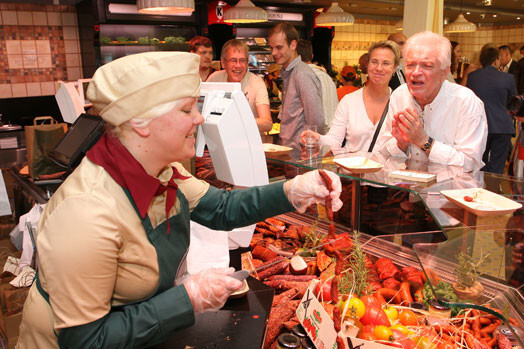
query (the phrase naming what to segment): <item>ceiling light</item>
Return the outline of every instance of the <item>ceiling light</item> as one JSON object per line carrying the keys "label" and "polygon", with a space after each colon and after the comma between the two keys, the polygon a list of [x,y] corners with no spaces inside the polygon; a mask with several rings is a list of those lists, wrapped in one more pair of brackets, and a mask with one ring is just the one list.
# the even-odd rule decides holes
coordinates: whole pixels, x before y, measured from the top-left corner
{"label": "ceiling light", "polygon": [[472,13],[468,11],[468,12],[465,13],[468,15],[470,15]]}
{"label": "ceiling light", "polygon": [[495,14],[493,14],[493,18],[496,18],[498,16]]}
{"label": "ceiling light", "polygon": [[466,19],[462,13],[462,0],[461,1],[461,5],[460,12],[457,18],[452,22],[444,27],[444,32],[449,33],[459,33],[472,32],[476,31],[476,26],[474,23],[470,22]]}
{"label": "ceiling light", "polygon": [[403,19],[400,20],[395,23],[395,30],[400,31],[404,30],[403,29]]}
{"label": "ceiling light", "polygon": [[240,0],[235,6],[225,11],[224,16],[224,22],[231,23],[251,23],[268,22],[267,13],[264,9],[257,7],[249,0]]}
{"label": "ceiling light", "polygon": [[195,10],[194,0],[138,0],[136,1],[138,13],[149,14],[172,15],[176,14],[192,12]]}
{"label": "ceiling light", "polygon": [[462,13],[460,13],[457,18],[456,20],[449,24],[444,28],[444,32],[449,33],[459,33],[472,32],[476,31],[476,26],[474,23],[470,22],[466,19]]}
{"label": "ceiling light", "polygon": [[354,16],[346,12],[341,8],[339,6],[337,2],[333,2],[329,9],[327,11],[322,13],[317,16],[315,22],[317,26],[348,26],[354,24]]}

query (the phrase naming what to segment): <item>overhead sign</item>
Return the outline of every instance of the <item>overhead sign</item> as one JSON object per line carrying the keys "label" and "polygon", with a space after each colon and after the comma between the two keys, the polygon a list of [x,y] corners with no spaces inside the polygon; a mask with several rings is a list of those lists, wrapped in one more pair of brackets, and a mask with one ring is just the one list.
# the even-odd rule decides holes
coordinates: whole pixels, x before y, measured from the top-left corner
{"label": "overhead sign", "polygon": [[300,13],[293,13],[281,12],[271,11],[267,11],[268,21],[302,21],[304,16]]}
{"label": "overhead sign", "polygon": [[224,22],[224,14],[227,9],[231,8],[231,5],[227,4],[225,1],[217,0],[219,1],[214,1],[208,4],[208,10],[207,8],[208,18],[208,25],[220,23],[225,24],[230,24]]}

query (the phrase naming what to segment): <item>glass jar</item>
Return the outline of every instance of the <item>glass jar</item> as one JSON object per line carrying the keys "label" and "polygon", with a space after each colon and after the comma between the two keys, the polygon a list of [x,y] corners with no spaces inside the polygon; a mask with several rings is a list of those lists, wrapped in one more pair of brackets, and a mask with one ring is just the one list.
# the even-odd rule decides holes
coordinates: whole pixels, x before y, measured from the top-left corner
{"label": "glass jar", "polygon": [[436,299],[432,299],[429,303],[429,308],[428,325],[440,324],[444,324],[448,323],[448,322],[451,317],[451,307],[440,304]]}
{"label": "glass jar", "polygon": [[298,324],[292,328],[292,333],[298,337],[302,339],[303,338],[307,337],[307,334],[302,326],[303,325]]}
{"label": "glass jar", "polygon": [[418,302],[413,302],[409,304],[409,307],[414,310],[413,311],[416,316],[418,321],[420,324],[424,324],[426,319],[426,315],[423,313],[428,310],[426,306],[422,303]]}

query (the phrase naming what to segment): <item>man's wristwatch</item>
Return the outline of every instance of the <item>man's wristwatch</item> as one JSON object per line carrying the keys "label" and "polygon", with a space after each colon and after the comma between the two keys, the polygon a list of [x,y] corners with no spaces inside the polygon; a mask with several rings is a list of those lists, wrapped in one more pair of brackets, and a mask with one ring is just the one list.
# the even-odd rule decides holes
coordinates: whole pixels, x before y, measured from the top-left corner
{"label": "man's wristwatch", "polygon": [[421,147],[421,149],[425,152],[426,152],[431,149],[432,146],[434,141],[432,137],[429,137],[427,142],[424,143]]}

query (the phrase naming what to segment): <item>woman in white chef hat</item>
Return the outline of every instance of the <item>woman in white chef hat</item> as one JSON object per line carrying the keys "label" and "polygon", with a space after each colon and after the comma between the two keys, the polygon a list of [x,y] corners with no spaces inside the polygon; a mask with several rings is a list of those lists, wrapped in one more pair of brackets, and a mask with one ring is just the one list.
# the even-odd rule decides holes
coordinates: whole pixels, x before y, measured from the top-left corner
{"label": "woman in white chef hat", "polygon": [[96,71],[86,95],[102,118],[111,126],[52,197],[46,207],[38,227],[37,246],[39,257],[39,275],[31,288],[24,308],[18,348],[48,348],[59,347],[94,348],[125,348],[150,346],[165,341],[175,330],[192,325],[196,312],[215,311],[222,307],[229,295],[241,287],[241,282],[228,276],[234,269],[210,269],[184,278],[180,284],[175,285],[175,279],[184,272],[184,259],[189,243],[189,219],[214,229],[228,230],[296,209],[303,212],[310,204],[323,201],[328,194],[333,198],[333,210],[338,210],[342,204],[339,199],[341,187],[338,177],[330,172],[335,188],[329,193],[316,170],[286,182],[242,190],[223,191],[193,177],[178,163],[194,156],[195,129],[204,120],[195,106],[200,87],[199,55],[179,52],[149,52],[121,58],[103,66]]}

